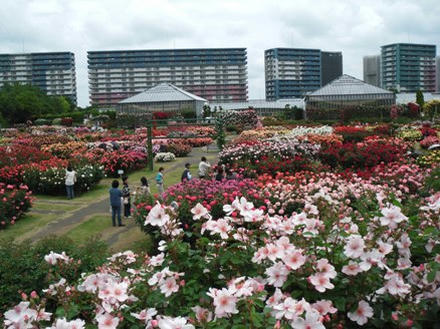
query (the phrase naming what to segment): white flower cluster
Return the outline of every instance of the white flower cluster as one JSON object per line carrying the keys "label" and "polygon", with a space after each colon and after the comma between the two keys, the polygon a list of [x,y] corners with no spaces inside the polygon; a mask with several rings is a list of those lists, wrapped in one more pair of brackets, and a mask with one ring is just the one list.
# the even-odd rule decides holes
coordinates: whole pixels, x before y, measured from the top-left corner
{"label": "white flower cluster", "polygon": [[287,137],[293,137],[309,135],[329,135],[333,133],[333,128],[330,126],[324,125],[326,126],[312,127],[300,126],[293,128],[289,134],[285,135]]}
{"label": "white flower cluster", "polygon": [[157,162],[169,162],[174,161],[176,157],[175,156],[173,153],[169,152],[160,152],[162,153],[157,153],[154,159]]}

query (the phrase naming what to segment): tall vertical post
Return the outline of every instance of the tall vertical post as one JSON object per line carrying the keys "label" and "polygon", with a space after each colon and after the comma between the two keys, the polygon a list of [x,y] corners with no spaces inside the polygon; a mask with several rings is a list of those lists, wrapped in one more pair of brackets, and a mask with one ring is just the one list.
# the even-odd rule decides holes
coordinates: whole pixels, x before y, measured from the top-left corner
{"label": "tall vertical post", "polygon": [[152,125],[151,120],[150,120],[147,125],[147,149],[148,153],[147,155],[148,167],[150,171],[153,171],[153,157],[152,138]]}

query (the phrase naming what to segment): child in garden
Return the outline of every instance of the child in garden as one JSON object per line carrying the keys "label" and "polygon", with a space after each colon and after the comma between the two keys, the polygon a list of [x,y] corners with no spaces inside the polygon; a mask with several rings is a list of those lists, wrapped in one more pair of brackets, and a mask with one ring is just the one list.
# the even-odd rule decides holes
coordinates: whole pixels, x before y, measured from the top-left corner
{"label": "child in garden", "polygon": [[125,218],[130,218],[131,216],[131,203],[130,192],[130,188],[128,184],[128,177],[124,176],[122,179],[123,182],[122,195],[124,207],[124,214]]}
{"label": "child in garden", "polygon": [[185,165],[185,169],[182,174],[181,177],[181,182],[183,182],[191,180],[192,176],[190,172],[190,163],[186,163]]}
{"label": "child in garden", "polygon": [[116,180],[115,179],[112,183],[112,187],[109,191],[110,197],[110,202],[112,213],[112,222],[113,226],[116,226],[116,215],[118,218],[118,226],[125,226],[125,225],[121,223],[121,205],[122,191],[118,188],[119,184],[120,183]]}
{"label": "child in garden", "polygon": [[159,196],[162,197],[162,195],[164,192],[164,178],[163,174],[164,168],[162,167],[160,167],[158,172],[156,176],[156,182],[158,190]]}
{"label": "child in garden", "polygon": [[139,193],[142,195],[147,195],[151,193],[150,190],[147,178],[145,177],[143,177],[139,180],[141,181],[141,185],[139,189]]}
{"label": "child in garden", "polygon": [[77,179],[76,177],[76,173],[72,168],[69,164],[66,170],[65,185],[66,185],[67,197],[69,199],[73,199],[74,197],[74,185]]}

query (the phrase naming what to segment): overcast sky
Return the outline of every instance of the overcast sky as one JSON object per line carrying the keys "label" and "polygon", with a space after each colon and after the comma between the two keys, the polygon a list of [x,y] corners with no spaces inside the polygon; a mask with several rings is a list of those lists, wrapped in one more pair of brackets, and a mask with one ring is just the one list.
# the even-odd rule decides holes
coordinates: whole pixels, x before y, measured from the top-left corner
{"label": "overcast sky", "polygon": [[223,0],[56,0],[0,0],[0,53],[16,52],[71,51],[75,53],[79,105],[84,106],[88,104],[88,86],[86,52],[90,50],[224,47],[246,47],[248,51],[249,98],[264,98],[264,49],[282,47],[315,48],[330,51],[343,51],[343,72],[362,79],[362,56],[379,53],[381,45],[398,42],[426,43],[440,45],[440,0],[366,0],[340,0],[336,1],[322,0],[239,0],[233,1]]}

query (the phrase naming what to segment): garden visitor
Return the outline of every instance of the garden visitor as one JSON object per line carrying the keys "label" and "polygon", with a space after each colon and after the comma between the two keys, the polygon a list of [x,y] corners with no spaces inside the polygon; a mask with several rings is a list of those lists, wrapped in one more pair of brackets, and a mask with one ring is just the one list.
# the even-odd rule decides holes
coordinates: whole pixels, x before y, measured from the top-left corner
{"label": "garden visitor", "polygon": [[151,193],[150,190],[148,182],[149,181],[145,178],[147,177],[143,177],[139,180],[141,181],[141,185],[139,189],[139,193],[142,195],[147,195]]}
{"label": "garden visitor", "polygon": [[203,179],[204,178],[207,176],[208,172],[211,167],[211,166],[207,160],[206,157],[203,156],[201,159],[201,161],[199,164],[199,168],[198,172],[199,178]]}
{"label": "garden visitor", "polygon": [[126,176],[125,175],[122,179],[123,182],[122,195],[124,207],[124,214],[125,218],[130,218],[131,216],[131,203],[130,192],[130,188],[128,184],[128,177]]}
{"label": "garden visitor", "polygon": [[217,173],[215,177],[215,180],[218,181],[222,181],[224,178],[224,170],[220,165],[217,169]]}
{"label": "garden visitor", "polygon": [[158,172],[156,176],[156,182],[158,190],[159,196],[162,197],[162,195],[164,192],[164,178],[163,174],[164,168],[162,167],[160,167]]}
{"label": "garden visitor", "polygon": [[71,165],[68,165],[66,170],[65,185],[66,185],[67,197],[69,199],[73,199],[74,197],[74,184],[75,184],[77,179],[76,176],[76,172],[72,169]]}
{"label": "garden visitor", "polygon": [[191,180],[192,176],[190,172],[190,163],[186,163],[185,165],[185,169],[182,174],[181,177],[181,182],[185,182]]}
{"label": "garden visitor", "polygon": [[118,188],[119,184],[120,183],[116,180],[115,179],[112,183],[112,187],[109,191],[110,197],[110,202],[112,213],[112,222],[113,226],[116,226],[116,215],[118,218],[118,226],[125,226],[125,225],[121,223],[121,205],[122,191]]}
{"label": "garden visitor", "polygon": [[232,180],[236,179],[236,174],[229,168],[227,168],[226,171],[226,179],[228,180]]}

